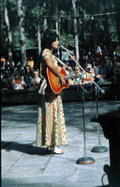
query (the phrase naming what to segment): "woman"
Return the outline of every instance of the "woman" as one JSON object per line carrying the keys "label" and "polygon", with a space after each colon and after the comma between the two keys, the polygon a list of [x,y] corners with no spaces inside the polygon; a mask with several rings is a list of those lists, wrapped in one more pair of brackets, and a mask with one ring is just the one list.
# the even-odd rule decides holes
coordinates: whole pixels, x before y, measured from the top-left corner
{"label": "woman", "polygon": [[15,78],[14,77],[11,83],[13,86],[15,90],[21,90],[25,88],[26,84],[24,80],[24,76],[19,76],[21,75],[17,74],[16,73]]}
{"label": "woman", "polygon": [[[58,148],[59,145],[63,145],[67,144],[67,139],[65,123],[62,102],[60,95],[57,95],[53,93],[50,93],[46,92],[45,95],[40,95],[40,98],[38,112],[38,116],[37,135],[37,139],[36,143],[38,147],[42,146],[43,145],[47,146],[47,150],[48,150],[54,153],[64,153],[63,149]],[[48,32],[44,34],[42,42],[42,50],[43,48],[41,63],[42,61],[42,70],[46,70],[46,68],[47,68],[59,78],[62,86],[66,85],[65,76],[60,73],[61,68],[58,64],[53,54],[55,50],[57,50],[59,42],[58,39],[59,39],[56,33]]]}

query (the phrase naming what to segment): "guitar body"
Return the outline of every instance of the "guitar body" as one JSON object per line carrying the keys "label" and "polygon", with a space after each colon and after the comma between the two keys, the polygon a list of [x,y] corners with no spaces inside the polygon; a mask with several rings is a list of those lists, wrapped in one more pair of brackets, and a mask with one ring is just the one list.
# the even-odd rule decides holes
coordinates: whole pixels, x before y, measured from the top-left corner
{"label": "guitar body", "polygon": [[[47,67],[46,72],[44,70],[43,75],[47,80],[47,85],[46,92],[51,93],[59,94],[64,88],[68,88],[69,86],[69,80],[65,81],[68,83],[64,86],[61,86],[61,84],[59,78],[53,73],[49,70],[49,67],[48,69]],[[60,73],[64,75],[65,77],[66,75],[66,73],[64,69],[61,69]]]}

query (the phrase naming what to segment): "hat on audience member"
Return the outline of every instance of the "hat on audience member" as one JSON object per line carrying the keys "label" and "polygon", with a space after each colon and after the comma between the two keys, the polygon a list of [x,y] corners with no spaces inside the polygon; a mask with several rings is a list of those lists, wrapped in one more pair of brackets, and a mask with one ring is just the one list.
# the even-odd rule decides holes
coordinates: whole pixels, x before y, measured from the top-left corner
{"label": "hat on audience member", "polygon": [[92,65],[88,63],[87,66],[87,68],[92,68]]}
{"label": "hat on audience member", "polygon": [[78,66],[76,66],[75,69],[76,71],[81,68]]}

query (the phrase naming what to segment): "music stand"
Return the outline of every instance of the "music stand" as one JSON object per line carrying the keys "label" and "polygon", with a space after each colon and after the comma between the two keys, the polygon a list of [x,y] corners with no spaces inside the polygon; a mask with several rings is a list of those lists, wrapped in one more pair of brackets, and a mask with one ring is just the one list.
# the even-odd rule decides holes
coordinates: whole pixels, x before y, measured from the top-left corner
{"label": "music stand", "polygon": [[84,107],[84,90],[83,86],[80,85],[82,92],[82,104],[83,118],[83,124],[84,138],[84,157],[79,158],[76,163],[79,164],[91,164],[95,162],[95,160],[93,158],[89,157],[86,156],[86,144],[85,129],[85,122]]}
{"label": "music stand", "polygon": [[[102,142],[101,144],[99,129],[100,129],[100,125],[99,122],[97,126],[98,136],[98,146],[94,146],[91,151],[92,152],[100,153],[105,152],[109,151],[108,150],[105,146],[102,146]],[[95,94],[96,108],[96,120],[98,117],[98,89],[95,85]]]}

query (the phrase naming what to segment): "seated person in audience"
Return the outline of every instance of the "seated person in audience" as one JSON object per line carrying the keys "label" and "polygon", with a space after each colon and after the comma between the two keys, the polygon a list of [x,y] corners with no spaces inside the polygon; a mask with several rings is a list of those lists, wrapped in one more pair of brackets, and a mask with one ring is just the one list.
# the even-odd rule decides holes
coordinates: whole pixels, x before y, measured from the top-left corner
{"label": "seated person in audience", "polygon": [[25,68],[24,79],[27,85],[27,88],[30,88],[31,86],[31,80],[33,77],[33,75],[30,69],[30,66],[29,65],[25,66]]}
{"label": "seated person in audience", "polygon": [[92,84],[93,83],[92,80],[94,81],[95,79],[95,74],[94,69],[93,69],[91,64],[87,64],[85,76],[83,83],[84,84]]}
{"label": "seated person in audience", "polygon": [[102,58],[102,50],[100,46],[98,44],[97,47],[96,51],[97,57]]}
{"label": "seated person in audience", "polygon": [[24,73],[24,69],[25,68],[21,67],[21,62],[17,62],[15,67],[14,70],[14,75],[17,74],[21,75],[21,77]]}
{"label": "seated person in audience", "polygon": [[3,69],[1,68],[5,67],[5,60],[6,62],[5,57],[1,57],[0,62],[0,68]]}
{"label": "seated person in audience", "polygon": [[34,62],[33,57],[30,57],[27,62],[27,65],[29,65],[32,72],[34,72]]}
{"label": "seated person in audience", "polygon": [[11,84],[12,84],[14,89],[16,90],[20,90],[25,89],[23,88],[27,85],[26,84],[24,80],[24,77],[19,75],[20,74],[16,74],[14,78],[15,79],[13,79]]}
{"label": "seated person in audience", "polygon": [[105,61],[105,63],[107,74],[106,72],[106,77],[107,81],[109,79],[111,79],[112,74],[111,73],[111,69],[110,62],[107,58]]}
{"label": "seated person in audience", "polygon": [[106,67],[105,62],[104,60],[101,60],[99,69],[99,73],[96,77],[98,78],[98,82],[105,82],[106,81],[106,77],[108,72],[108,67]]}
{"label": "seated person in audience", "polygon": [[25,89],[27,87],[27,85],[24,79],[24,76],[21,76],[21,82],[22,80],[21,85],[24,86]]}
{"label": "seated person in audience", "polygon": [[33,86],[34,85],[39,85],[41,78],[40,79],[38,71],[34,71],[34,77],[31,81]]}
{"label": "seated person in audience", "polygon": [[103,48],[102,53],[103,57],[108,56],[108,50],[106,45],[104,45]]}
{"label": "seated person in audience", "polygon": [[1,88],[8,88],[9,87],[9,83],[7,79],[8,79],[7,73],[5,68],[4,66],[1,70]]}
{"label": "seated person in audience", "polygon": [[92,65],[93,71],[94,69],[95,76],[98,75],[99,70],[97,66],[96,67],[96,63],[93,59]]}
{"label": "seated person in audience", "polygon": [[79,66],[77,66],[75,67],[76,73],[79,77],[78,77],[74,79],[73,78],[74,85],[78,85],[83,83],[83,79],[85,78],[85,74],[82,72]]}
{"label": "seated person in audience", "polygon": [[117,64],[117,60],[113,60],[113,66],[111,72],[112,72],[112,76],[114,76],[120,74],[120,70],[118,65]]}

